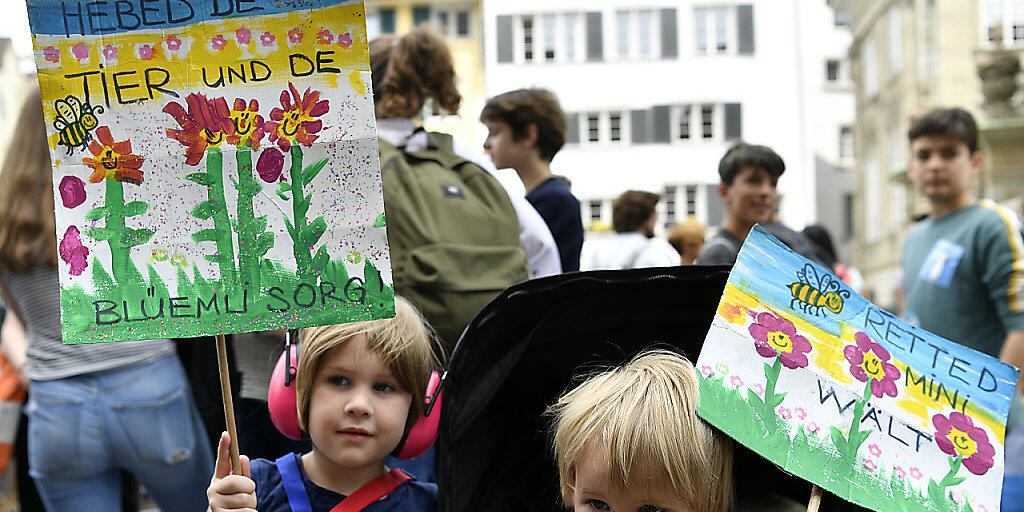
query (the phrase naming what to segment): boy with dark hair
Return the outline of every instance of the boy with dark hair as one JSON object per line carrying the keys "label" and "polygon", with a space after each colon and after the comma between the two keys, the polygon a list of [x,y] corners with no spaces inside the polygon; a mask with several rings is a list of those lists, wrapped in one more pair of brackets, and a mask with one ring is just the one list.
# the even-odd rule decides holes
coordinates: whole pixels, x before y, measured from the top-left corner
{"label": "boy with dark hair", "polygon": [[[909,233],[904,241],[901,265],[905,292],[905,317],[908,321],[946,338],[1001,359],[1018,367],[1024,366],[1024,240],[1020,218],[1009,209],[988,200],[977,201],[970,189],[970,181],[980,170],[982,163],[976,124],[970,113],[958,108],[931,110],[913,122],[908,134],[910,149],[908,176],[918,191],[928,199],[931,215],[920,221]],[[1024,435],[1019,424],[1019,393],[1014,401],[1006,439],[1006,471],[1003,495],[1003,510],[1019,510],[1024,480]]]}
{"label": "boy with dark hair", "polygon": [[657,219],[656,206],[661,197],[656,194],[648,192],[631,190],[625,192],[616,199],[613,205],[613,228],[617,234],[613,237],[588,241],[583,252],[582,270],[623,269],[670,266],[679,264],[679,256],[665,240],[653,237]]}
{"label": "boy with dark hair", "polygon": [[526,198],[541,215],[553,235],[560,254],[562,272],[579,271],[583,234],[579,202],[564,183],[552,174],[549,164],[565,142],[567,121],[555,95],[545,89],[521,89],[499,95],[489,100],[481,113],[481,120],[489,130],[483,147],[498,169],[514,168],[526,188]]}

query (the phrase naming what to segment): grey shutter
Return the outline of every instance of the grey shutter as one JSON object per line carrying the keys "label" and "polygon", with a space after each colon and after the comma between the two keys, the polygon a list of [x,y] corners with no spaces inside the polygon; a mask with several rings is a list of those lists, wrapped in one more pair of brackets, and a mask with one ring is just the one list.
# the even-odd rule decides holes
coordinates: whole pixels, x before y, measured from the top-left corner
{"label": "grey shutter", "polygon": [[671,143],[670,106],[663,105],[651,107],[653,131],[652,140],[655,143]]}
{"label": "grey shutter", "polygon": [[602,12],[587,12],[586,17],[587,57],[587,61],[603,61],[603,35]]}
{"label": "grey shutter", "polygon": [[497,30],[497,40],[496,44],[497,48],[497,59],[498,63],[509,63],[513,62],[514,49],[513,40],[513,19],[511,15],[499,15],[496,20]]}
{"label": "grey shutter", "polygon": [[630,113],[630,119],[631,139],[634,144],[643,144],[652,142],[650,123],[650,111],[646,110],[632,110]]}
{"label": "grey shutter", "polygon": [[754,53],[754,26],[753,5],[737,5],[737,22],[738,44],[738,50],[740,54],[750,55]]}
{"label": "grey shutter", "polygon": [[725,140],[731,140],[740,139],[742,136],[742,126],[741,103],[727,103],[724,105],[725,123]]}
{"label": "grey shutter", "polygon": [[566,143],[577,144],[580,142],[580,132],[579,128],[580,118],[580,113],[567,113],[567,124]]}
{"label": "grey shutter", "polygon": [[677,10],[674,8],[661,9],[660,15],[661,41],[661,55],[663,59],[672,59],[678,56]]}
{"label": "grey shutter", "polygon": [[721,224],[724,219],[724,205],[718,192],[718,184],[711,184],[706,186],[707,222],[707,226],[716,226]]}

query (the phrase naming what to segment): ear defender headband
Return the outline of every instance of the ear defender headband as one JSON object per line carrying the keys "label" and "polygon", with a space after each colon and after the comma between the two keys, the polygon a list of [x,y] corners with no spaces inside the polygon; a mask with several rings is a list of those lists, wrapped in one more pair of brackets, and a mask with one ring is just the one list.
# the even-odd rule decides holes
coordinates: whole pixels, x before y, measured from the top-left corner
{"label": "ear defender headband", "polygon": [[[297,411],[297,400],[295,380],[297,375],[298,347],[293,340],[293,331],[287,330],[285,337],[285,349],[279,358],[272,374],[268,391],[268,407],[273,424],[284,435],[294,440],[300,439],[301,433]],[[436,371],[431,371],[423,404],[423,413],[406,433],[391,455],[402,460],[412,459],[426,452],[437,437],[443,394],[443,385],[447,375],[446,370],[443,375]],[[435,331],[424,321],[428,334],[438,349],[443,367],[447,367],[447,356]]]}

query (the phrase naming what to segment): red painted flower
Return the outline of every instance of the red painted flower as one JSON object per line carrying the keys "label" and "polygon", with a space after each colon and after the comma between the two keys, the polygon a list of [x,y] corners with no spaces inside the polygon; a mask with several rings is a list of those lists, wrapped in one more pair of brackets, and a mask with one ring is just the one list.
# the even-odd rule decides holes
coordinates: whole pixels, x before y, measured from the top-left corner
{"label": "red painted flower", "polygon": [[228,41],[221,35],[217,35],[211,39],[211,45],[214,50],[222,50]]}
{"label": "red painted flower", "polygon": [[52,46],[48,46],[43,49],[43,56],[46,61],[55,63],[59,62],[60,58],[60,52],[56,47]]}
{"label": "red painted flower", "polygon": [[884,394],[894,398],[897,394],[897,387],[895,383],[900,377],[901,373],[894,365],[889,362],[890,356],[889,352],[863,332],[857,332],[855,336],[856,345],[847,345],[843,352],[850,365],[850,373],[861,382],[871,382],[871,393],[880,399]]}
{"label": "red painted flower", "polygon": [[287,34],[289,39],[289,42],[293,44],[299,44],[303,38],[303,34],[299,26],[289,30]]}
{"label": "red painted flower", "polygon": [[74,276],[81,275],[87,267],[89,250],[82,244],[79,229],[73,225],[68,227],[59,245],[58,249],[62,260],[70,266],[69,273]]}
{"label": "red painted flower", "polygon": [[269,140],[277,144],[284,151],[289,151],[293,142],[309,146],[319,137],[315,134],[322,130],[322,121],[317,118],[328,112],[329,104],[327,100],[319,100],[320,92],[308,89],[300,96],[298,91],[293,84],[289,82],[289,90],[281,93],[280,100],[282,108],[274,108],[269,115],[271,120],[266,123],[264,128],[269,135]]}
{"label": "red painted flower", "polygon": [[963,466],[976,475],[983,475],[993,466],[995,451],[984,429],[974,425],[971,417],[959,412],[951,412],[948,417],[938,413],[931,419],[935,429],[935,442],[945,454],[962,457]]}
{"label": "red painted flower", "polygon": [[151,45],[145,44],[138,47],[138,54],[140,58],[144,60],[150,60],[153,56],[153,49]]}
{"label": "red painted flower", "polygon": [[261,42],[263,46],[268,47],[273,46],[276,40],[275,36],[269,32],[264,32],[260,37]]}
{"label": "red painted flower", "polygon": [[246,26],[242,26],[235,31],[236,38],[239,44],[244,45],[248,45],[251,40],[251,32]]}
{"label": "red painted flower", "polygon": [[181,130],[167,128],[167,135],[186,146],[186,164],[191,165],[198,165],[205,151],[209,148],[216,148],[229,136],[234,134],[234,126],[229,109],[224,98],[208,99],[202,94],[193,93],[186,97],[188,111],[176,102],[169,102],[162,111],[171,115],[182,128]]}
{"label": "red painted flower", "polygon": [[248,147],[252,149],[258,149],[261,141],[265,133],[263,129],[264,119],[259,113],[259,105],[257,99],[252,99],[247,102],[240,98],[236,98],[232,109],[229,114],[234,127],[233,133],[227,136],[227,142],[237,147]]}
{"label": "red painted flower", "polygon": [[346,49],[352,46],[353,40],[350,33],[347,32],[338,37],[338,43],[339,45]]}
{"label": "red painted flower", "polygon": [[143,182],[143,174],[140,169],[144,160],[141,156],[133,154],[130,140],[115,142],[111,135],[109,127],[103,126],[96,130],[96,139],[91,142],[89,149],[93,156],[83,158],[83,163],[94,170],[89,179],[91,183],[101,183],[105,178],[138,185]]}
{"label": "red painted flower", "polygon": [[318,33],[318,41],[322,44],[326,45],[331,44],[334,40],[334,36],[329,30],[325,29],[321,29]]}
{"label": "red painted flower", "polygon": [[779,357],[783,365],[791,369],[802,368],[808,366],[808,360],[806,354],[810,352],[812,346],[805,337],[798,334],[795,327],[790,321],[767,312],[762,312],[756,315],[756,323],[751,324],[748,329],[755,342],[755,348],[762,357],[770,358]]}
{"label": "red painted flower", "polygon": [[176,51],[181,48],[182,42],[177,36],[172,35],[165,38],[165,43],[167,47],[170,51]]}
{"label": "red painted flower", "polygon": [[88,58],[90,53],[90,49],[89,46],[83,43],[78,43],[71,47],[71,52],[74,57],[80,61],[84,60]]}

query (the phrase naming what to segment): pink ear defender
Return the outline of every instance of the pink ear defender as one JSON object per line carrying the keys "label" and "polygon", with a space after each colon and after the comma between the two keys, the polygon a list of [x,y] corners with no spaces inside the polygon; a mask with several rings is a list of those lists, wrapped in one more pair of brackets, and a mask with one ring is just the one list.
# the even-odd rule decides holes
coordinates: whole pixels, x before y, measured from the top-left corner
{"label": "pink ear defender", "polygon": [[[297,411],[296,387],[294,383],[297,373],[298,352],[296,344],[292,342],[292,330],[286,331],[285,349],[278,360],[271,377],[268,393],[268,407],[273,424],[284,435],[294,440],[300,439],[301,435]],[[438,430],[443,393],[443,386],[447,376],[447,372],[442,375],[433,370],[429,379],[422,414],[392,453],[397,459],[406,460],[415,458],[428,450],[436,438]],[[441,351],[442,360],[446,365],[446,359],[442,346],[433,330],[426,324],[432,338]]]}

